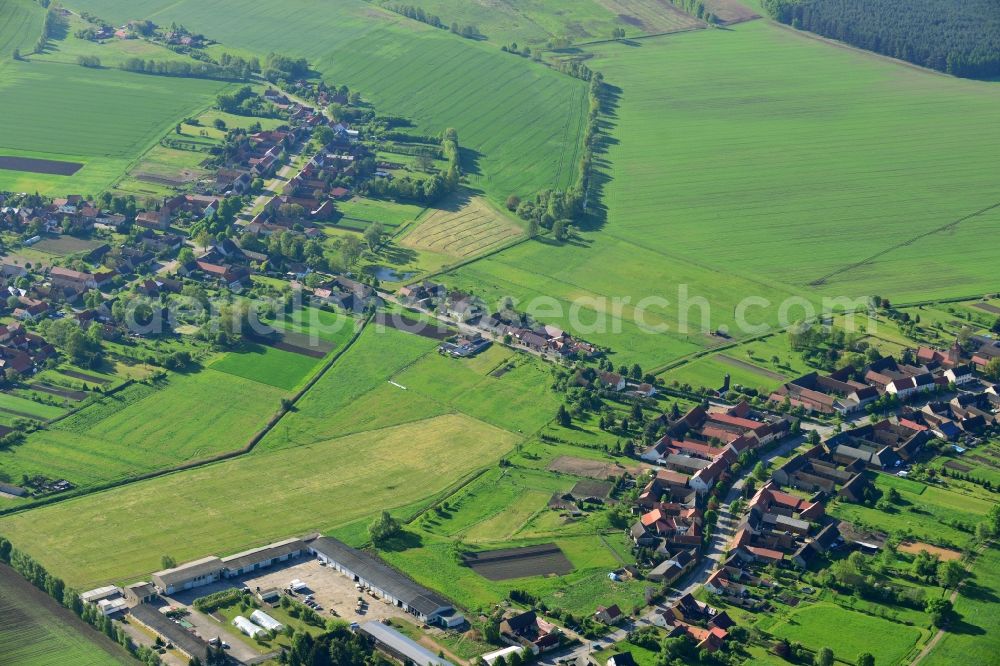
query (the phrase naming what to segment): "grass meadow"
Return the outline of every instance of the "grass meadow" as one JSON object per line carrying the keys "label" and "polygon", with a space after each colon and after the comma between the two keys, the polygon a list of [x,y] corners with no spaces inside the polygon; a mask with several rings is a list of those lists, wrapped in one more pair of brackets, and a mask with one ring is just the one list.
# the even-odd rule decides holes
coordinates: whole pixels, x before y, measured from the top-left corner
{"label": "grass meadow", "polygon": [[224,0],[208,3],[192,0],[141,0],[124,5],[113,0],[80,0],[79,7],[114,22],[147,17],[158,24],[183,21],[222,43],[221,49],[263,55],[272,50],[290,55],[307,57],[328,83],[346,84],[360,93],[381,112],[409,117],[416,125],[407,131],[436,135],[449,126],[457,129],[467,172],[473,182],[500,203],[511,193],[530,194],[544,187],[569,185],[575,177],[586,98],[586,84],[519,57],[501,53],[496,46],[462,39],[358,0],[319,5],[308,0],[290,0],[280,3],[263,3],[252,0]]}
{"label": "grass meadow", "polygon": [[[891,487],[899,491],[902,502],[891,513],[851,503],[839,502],[832,508],[831,513],[841,519],[870,526],[888,533],[910,536],[929,543],[963,548],[969,545],[972,539],[971,528],[984,517],[992,505],[992,498],[963,484],[952,482],[955,487],[947,488],[910,482],[912,486],[899,483],[899,479],[880,474],[876,477],[876,485],[885,492]],[[954,525],[956,520],[968,526],[970,531],[961,530]]]}
{"label": "grass meadow", "polygon": [[3,66],[0,89],[0,154],[79,162],[85,165],[71,177],[0,170],[0,190],[35,191],[57,195],[69,192],[96,193],[112,184],[134,160],[153,145],[177,120],[210,103],[225,84],[213,81],[142,75],[112,69],[98,70],[71,65],[37,62],[11,62]]}
{"label": "grass meadow", "polygon": [[210,365],[211,369],[288,391],[292,391],[303,383],[318,365],[320,359],[259,344],[251,344],[245,349],[238,352],[229,352]]}
{"label": "grass meadow", "polygon": [[85,624],[41,591],[34,588],[15,571],[6,565],[0,565],[0,614],[3,618],[0,628],[0,653],[3,663],[21,666],[45,666],[57,664],[72,664],[76,666],[99,666],[134,663],[123,650],[100,633]]}
{"label": "grass meadow", "polygon": [[[788,616],[769,630],[776,636],[800,643],[815,651],[827,646],[833,649],[836,657],[850,663],[854,663],[858,655],[866,651],[875,655],[876,664],[897,664],[913,647],[921,635],[921,630],[882,618],[848,610],[834,604],[816,603],[789,612]],[[835,635],[830,633],[832,627],[837,627]],[[875,636],[879,637],[877,641],[871,639]]]}
{"label": "grass meadow", "polygon": [[491,464],[511,450],[518,439],[515,435],[461,415],[446,415],[410,424],[328,440],[280,451],[260,448],[248,456],[67,501],[28,512],[0,518],[0,534],[25,547],[50,570],[60,573],[70,585],[83,587],[109,581],[134,580],[160,568],[161,555],[170,554],[180,562],[213,553],[224,554],[289,536],[331,529],[378,513],[429,499],[479,467]]}
{"label": "grass meadow", "polygon": [[[611,582],[606,574],[619,566],[621,554],[611,543],[624,541],[617,530],[602,539],[600,532],[611,532],[603,513],[599,511],[579,520],[568,520],[546,506],[553,494],[568,492],[578,479],[569,476],[515,467],[491,469],[450,496],[433,511],[428,511],[407,528],[406,536],[380,550],[384,558],[432,588],[440,590],[467,608],[487,607],[513,589],[527,590],[543,599],[550,607],[561,607],[575,613],[591,613],[597,605],[617,603],[627,608],[642,601],[642,584]],[[565,553],[574,567],[574,572],[563,576],[534,576],[502,581],[491,581],[458,562],[455,553],[455,543],[462,549],[483,550],[530,545],[554,541]],[[355,532],[355,539],[365,539],[364,535]]]}
{"label": "grass meadow", "polygon": [[1000,597],[1000,551],[995,544],[977,558],[973,571],[973,576],[961,587],[954,609],[962,616],[959,624],[951,631],[947,633],[923,662],[927,666],[947,666],[958,663],[991,663],[1000,652],[1000,627],[996,621],[996,605]]}
{"label": "grass meadow", "polygon": [[52,478],[64,478],[80,486],[91,485],[241,448],[277,409],[286,392],[278,388],[209,368],[190,375],[172,375],[165,385],[155,388],[139,383],[87,407],[43,430],[30,434],[24,443],[0,452],[0,470],[17,480],[23,474],[44,474]]}

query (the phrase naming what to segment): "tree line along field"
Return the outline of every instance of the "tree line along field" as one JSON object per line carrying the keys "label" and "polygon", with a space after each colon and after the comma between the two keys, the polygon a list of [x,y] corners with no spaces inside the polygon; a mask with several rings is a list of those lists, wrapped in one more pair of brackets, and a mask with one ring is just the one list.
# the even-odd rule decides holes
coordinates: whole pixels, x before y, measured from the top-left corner
{"label": "tree line along field", "polygon": [[496,46],[466,40],[358,0],[344,0],[333,5],[297,0],[279,3],[262,3],[251,0],[224,0],[217,2],[146,0],[125,5],[109,0],[81,0],[75,5],[113,23],[143,17],[162,25],[177,21],[224,44],[217,49],[264,54],[272,50],[288,55],[306,57],[328,82],[356,89],[381,112],[403,116],[416,123],[408,132],[436,135],[449,126],[458,130],[465,171],[494,201],[501,202],[511,193],[530,194],[545,187],[566,187],[574,181],[586,99],[586,84],[526,59],[500,52]]}
{"label": "tree line along field", "polygon": [[74,616],[71,612],[60,606],[44,592],[35,588],[18,573],[6,565],[0,565],[0,614],[3,618],[0,628],[0,654],[4,663],[22,666],[45,666],[51,664],[73,664],[77,666],[101,666],[109,664],[127,664],[132,662],[121,648]]}
{"label": "tree line along field", "polygon": [[1000,74],[1000,13],[990,0],[964,2],[959,5],[948,0],[909,0],[904,3],[882,0],[763,0],[764,8],[779,21],[866,49],[954,75],[982,79],[996,79]]}
{"label": "tree line along field", "polygon": [[0,190],[35,191],[57,195],[75,191],[96,193],[109,186],[177,120],[208,104],[226,84],[215,81],[139,75],[112,69],[100,70],[62,64],[29,61],[4,64],[0,87],[0,115],[5,121],[0,127],[0,155],[33,157],[83,163],[83,167],[72,176],[57,176],[0,169]]}

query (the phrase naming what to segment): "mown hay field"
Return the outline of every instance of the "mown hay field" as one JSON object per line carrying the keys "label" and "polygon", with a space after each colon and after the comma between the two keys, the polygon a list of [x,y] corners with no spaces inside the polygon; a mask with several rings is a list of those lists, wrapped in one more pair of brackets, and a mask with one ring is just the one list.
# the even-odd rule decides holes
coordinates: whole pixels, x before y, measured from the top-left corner
{"label": "mown hay field", "polygon": [[446,415],[400,426],[328,440],[284,450],[259,449],[247,456],[66,501],[29,512],[0,518],[0,533],[28,549],[44,566],[64,577],[69,585],[84,587],[108,581],[134,580],[160,568],[160,557],[168,553],[181,562],[211,554],[226,554],[288,536],[323,531],[391,509],[426,500],[479,467],[493,464],[512,449],[519,437],[462,415]]}
{"label": "mown hay field", "polygon": [[418,225],[402,239],[401,244],[406,247],[428,250],[462,259],[485,253],[523,236],[524,232],[520,226],[496,210],[480,196],[454,198],[437,208],[431,210],[420,220]]}

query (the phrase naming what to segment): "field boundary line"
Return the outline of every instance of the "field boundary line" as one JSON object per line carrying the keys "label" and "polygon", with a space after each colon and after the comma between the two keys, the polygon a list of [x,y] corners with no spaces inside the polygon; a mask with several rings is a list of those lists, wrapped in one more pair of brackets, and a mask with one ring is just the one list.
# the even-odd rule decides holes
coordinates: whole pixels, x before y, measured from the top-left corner
{"label": "field boundary line", "polygon": [[844,273],[864,266],[885,255],[902,248],[910,246],[918,241],[930,236],[955,229],[963,222],[977,217],[1000,207],[1000,201],[959,218],[939,227],[927,231],[893,245],[859,261],[845,266],[820,277],[808,283],[811,288],[825,285],[829,279]]}
{"label": "field boundary line", "polygon": [[26,505],[0,510],[0,516],[11,515],[66,501],[83,497],[139,482],[190,470],[238,458],[251,453],[265,436],[274,429],[284,416],[293,411],[296,404],[336,363],[355,343],[373,317],[374,312],[362,321],[346,344],[334,354],[308,382],[273,414],[266,424],[253,435],[243,447],[204,458],[186,462],[181,464],[80,489],[80,491],[57,494]]}

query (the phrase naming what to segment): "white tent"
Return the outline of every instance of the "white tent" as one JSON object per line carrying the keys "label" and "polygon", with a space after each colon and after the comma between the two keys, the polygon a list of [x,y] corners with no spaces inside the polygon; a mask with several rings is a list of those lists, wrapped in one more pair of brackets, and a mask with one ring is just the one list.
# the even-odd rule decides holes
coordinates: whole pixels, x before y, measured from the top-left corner
{"label": "white tent", "polygon": [[233,621],[233,625],[240,629],[243,633],[253,638],[264,631],[264,630],[259,627],[243,616],[237,616]]}
{"label": "white tent", "polygon": [[262,611],[256,609],[250,616],[251,621],[267,630],[279,631],[284,628],[284,625]]}

